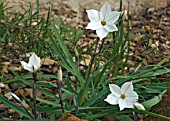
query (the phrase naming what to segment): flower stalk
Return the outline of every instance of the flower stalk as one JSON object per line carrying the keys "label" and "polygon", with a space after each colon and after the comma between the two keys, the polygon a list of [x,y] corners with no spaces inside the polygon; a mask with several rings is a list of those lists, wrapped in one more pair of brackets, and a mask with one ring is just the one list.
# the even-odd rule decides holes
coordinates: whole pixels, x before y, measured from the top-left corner
{"label": "flower stalk", "polygon": [[35,72],[32,74],[34,82],[33,85],[33,93],[32,91],[33,97],[33,105],[34,103],[33,113],[35,117],[35,121],[36,121],[37,117],[36,108],[36,85],[37,77],[37,73]]}
{"label": "flower stalk", "polygon": [[[79,105],[77,97],[77,95],[76,95],[74,96],[73,95],[73,100],[75,107],[75,111],[77,115],[79,112]],[[76,65],[79,71],[79,54],[76,48],[75,46],[75,48],[76,61]],[[78,83],[76,80],[75,93],[76,94],[77,94],[77,91]],[[76,79],[77,80],[77,76]]]}

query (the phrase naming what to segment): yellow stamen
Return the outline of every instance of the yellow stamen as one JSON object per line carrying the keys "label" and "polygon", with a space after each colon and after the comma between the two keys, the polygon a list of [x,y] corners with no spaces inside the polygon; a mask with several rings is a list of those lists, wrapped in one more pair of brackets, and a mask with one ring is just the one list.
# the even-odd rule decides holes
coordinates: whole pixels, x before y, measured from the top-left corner
{"label": "yellow stamen", "polygon": [[121,94],[120,97],[121,99],[125,99],[126,95],[125,97],[125,94]]}
{"label": "yellow stamen", "polygon": [[102,20],[104,21],[101,21],[102,26],[105,26],[106,25],[106,21]]}

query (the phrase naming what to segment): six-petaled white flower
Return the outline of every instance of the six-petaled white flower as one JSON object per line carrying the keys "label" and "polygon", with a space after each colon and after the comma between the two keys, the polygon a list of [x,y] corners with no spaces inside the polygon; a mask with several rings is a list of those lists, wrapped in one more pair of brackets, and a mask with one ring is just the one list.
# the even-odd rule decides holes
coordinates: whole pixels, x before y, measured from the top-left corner
{"label": "six-petaled white flower", "polygon": [[30,71],[31,72],[35,72],[40,68],[41,64],[41,62],[40,57],[39,57],[34,53],[33,52],[30,58],[29,57],[29,62],[27,63],[23,61],[20,61],[22,66],[23,66],[24,69]]}
{"label": "six-petaled white flower", "polygon": [[96,30],[97,35],[100,39],[101,40],[105,37],[106,37],[109,32],[113,32],[118,30],[118,29],[114,23],[118,20],[119,17],[121,12],[113,11],[111,11],[111,8],[109,4],[107,3],[105,4],[104,4],[100,10],[100,12],[96,10],[92,9],[91,10],[87,10],[87,14],[89,19],[90,19],[90,23],[87,25],[86,29]]}
{"label": "six-petaled white flower", "polygon": [[110,87],[111,94],[109,94],[105,100],[105,102],[106,100],[109,104],[114,105],[118,104],[120,108],[120,110],[123,110],[125,108],[134,108],[134,104],[138,99],[138,95],[134,90],[133,92],[133,87],[132,82],[127,82],[123,84],[121,88],[118,86],[114,84],[109,84],[109,89]]}

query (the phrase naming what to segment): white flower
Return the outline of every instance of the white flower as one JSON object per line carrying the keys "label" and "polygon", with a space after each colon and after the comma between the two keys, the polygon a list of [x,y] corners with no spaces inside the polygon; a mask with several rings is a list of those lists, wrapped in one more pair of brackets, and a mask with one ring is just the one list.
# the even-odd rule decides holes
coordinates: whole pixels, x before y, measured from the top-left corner
{"label": "white flower", "polygon": [[140,103],[136,102],[135,101],[134,105],[137,109],[141,110],[145,110],[144,106]]}
{"label": "white flower", "polygon": [[134,108],[134,104],[138,99],[138,95],[134,90],[133,92],[133,87],[132,82],[127,82],[123,84],[121,88],[118,86],[114,84],[109,84],[109,89],[110,87],[111,94],[109,94],[105,100],[105,102],[106,100],[109,104],[114,105],[118,104],[120,108],[120,110],[123,110],[125,108]]}
{"label": "white flower", "polygon": [[23,66],[23,68],[31,72],[35,72],[36,71],[40,68],[41,64],[41,62],[40,57],[39,57],[34,53],[33,52],[30,58],[29,57],[29,62],[27,63],[23,61],[20,61],[22,66]]}
{"label": "white flower", "polygon": [[100,12],[96,10],[92,9],[91,10],[87,10],[88,17],[90,20],[90,22],[86,28],[87,29],[96,30],[97,35],[100,39],[101,40],[105,37],[106,37],[109,32],[117,31],[118,29],[115,25],[114,23],[117,21],[120,15],[120,12],[112,11],[111,12],[111,8],[109,4],[107,3],[105,4],[104,4],[100,10]]}

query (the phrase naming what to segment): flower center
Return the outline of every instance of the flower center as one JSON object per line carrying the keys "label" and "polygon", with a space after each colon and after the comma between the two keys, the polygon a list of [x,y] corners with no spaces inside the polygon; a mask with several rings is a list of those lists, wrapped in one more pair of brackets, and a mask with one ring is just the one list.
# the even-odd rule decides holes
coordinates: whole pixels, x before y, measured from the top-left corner
{"label": "flower center", "polygon": [[125,97],[125,94],[121,94],[120,97],[121,99],[125,99],[126,95]]}
{"label": "flower center", "polygon": [[101,21],[102,26],[105,26],[106,25],[106,21],[102,20],[104,21]]}

